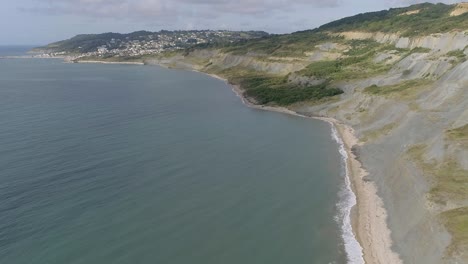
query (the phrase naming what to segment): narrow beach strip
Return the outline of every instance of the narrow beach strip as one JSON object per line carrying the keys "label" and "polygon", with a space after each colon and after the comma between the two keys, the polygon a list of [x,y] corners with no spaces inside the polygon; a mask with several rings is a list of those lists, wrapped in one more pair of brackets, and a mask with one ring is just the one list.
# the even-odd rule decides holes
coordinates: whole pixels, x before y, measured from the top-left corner
{"label": "narrow beach strip", "polygon": [[[365,181],[363,178],[369,174],[364,170],[361,163],[352,151],[353,146],[357,145],[359,141],[356,137],[352,128],[333,118],[327,117],[305,116],[284,107],[276,107],[256,105],[243,96],[243,92],[239,86],[229,84],[226,79],[212,74],[207,74],[214,78],[222,80],[232,87],[233,92],[239,97],[246,106],[257,109],[283,113],[301,117],[321,120],[329,123],[332,127],[332,135],[336,136],[337,141],[340,146],[340,153],[343,157],[343,162],[345,162],[345,200],[341,201],[343,206],[340,210],[342,214],[342,232],[348,263],[353,264],[363,263],[372,264],[376,263],[383,264],[401,264],[402,262],[399,255],[392,250],[392,245],[391,232],[387,224],[387,213],[383,205],[383,201],[377,194],[377,187],[373,182]],[[354,215],[352,211],[356,212]]]}
{"label": "narrow beach strip", "polygon": [[340,200],[338,204],[338,208],[340,212],[340,217],[342,232],[342,236],[349,264],[364,264],[365,262],[363,256],[363,249],[357,239],[353,231],[351,214],[353,208],[357,203],[357,198],[352,188],[350,170],[348,166],[349,157],[344,143],[339,135],[334,122],[325,120],[331,125],[332,137],[335,140],[339,147],[339,152],[342,157],[342,163],[344,170],[344,178],[345,182],[344,187],[340,196]]}

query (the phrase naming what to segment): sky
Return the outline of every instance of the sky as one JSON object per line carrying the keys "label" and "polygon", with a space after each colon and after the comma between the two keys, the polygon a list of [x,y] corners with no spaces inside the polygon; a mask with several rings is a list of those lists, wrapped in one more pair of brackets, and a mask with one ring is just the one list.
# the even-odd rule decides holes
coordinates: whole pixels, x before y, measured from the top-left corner
{"label": "sky", "polygon": [[404,0],[0,0],[0,45],[40,45],[72,37],[78,34],[112,32],[126,33],[139,30],[158,31],[162,29],[172,30],[205,29],[250,30],[262,30],[271,33],[285,33],[314,28],[331,21],[364,12],[377,11],[394,7],[399,7],[424,2],[433,2],[454,3],[463,1],[449,0],[434,1]]}

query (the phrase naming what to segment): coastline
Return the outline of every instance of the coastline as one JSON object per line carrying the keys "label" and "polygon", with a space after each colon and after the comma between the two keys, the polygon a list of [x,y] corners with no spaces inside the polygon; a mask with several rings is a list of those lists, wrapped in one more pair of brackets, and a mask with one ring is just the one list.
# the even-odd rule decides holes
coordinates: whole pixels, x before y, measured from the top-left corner
{"label": "coastline", "polygon": [[121,62],[115,61],[117,62],[109,61],[88,60],[77,60],[79,61],[70,60],[65,56],[44,57],[39,57],[31,55],[27,55],[25,56],[0,56],[0,59],[60,59],[64,60],[65,63],[72,63],[93,64],[109,64],[130,65],[145,65],[145,63],[143,62]]}
{"label": "coastline", "polygon": [[392,250],[392,245],[391,232],[387,224],[387,213],[383,203],[382,198],[377,195],[377,186],[373,183],[364,179],[369,173],[362,168],[362,165],[352,150],[353,146],[357,145],[358,141],[352,128],[337,121],[333,120],[335,126],[341,139],[348,158],[346,164],[349,170],[351,184],[356,195],[357,202],[352,216],[352,225],[357,238],[363,250],[363,257],[366,263],[403,263],[399,255]]}
{"label": "coastline", "polygon": [[382,200],[377,194],[377,188],[373,182],[367,181],[364,178],[369,174],[363,168],[361,163],[351,149],[358,144],[358,140],[354,133],[353,128],[333,118],[316,116],[306,116],[284,107],[277,107],[256,105],[243,96],[243,90],[238,86],[229,84],[227,80],[219,76],[213,74],[203,73],[212,77],[223,81],[232,87],[232,91],[237,95],[246,106],[256,109],[277,112],[296,116],[324,121],[331,124],[332,134],[340,147],[340,152],[343,157],[346,173],[345,177],[346,185],[349,189],[348,195],[351,195],[345,203],[350,203],[344,212],[343,227],[343,237],[345,245],[345,249],[348,259],[348,263],[388,263],[397,264],[402,263],[400,256],[392,250],[392,245],[391,232],[387,224],[387,213]]}
{"label": "coastline", "polygon": [[[257,105],[244,97],[242,89],[238,86],[229,84],[227,80],[217,75],[203,72],[192,68],[193,69],[186,69],[204,74],[227,83],[246,106],[256,109],[277,112],[305,118],[320,120],[331,124],[332,135],[340,148],[340,153],[342,154],[346,172],[345,181],[351,195],[351,200],[355,199],[354,203],[348,204],[347,211],[341,212],[346,216],[343,220],[343,236],[348,263],[368,263],[397,264],[402,263],[400,256],[392,250],[392,245],[391,232],[387,224],[387,213],[383,203],[382,198],[377,195],[377,188],[375,184],[364,179],[369,174],[362,167],[361,163],[351,149],[358,144],[358,140],[354,133],[353,128],[333,118],[318,116],[306,116],[284,107],[277,107]],[[78,61],[77,63],[125,64],[146,65],[142,62],[116,62],[94,61]],[[168,68],[166,65],[157,64],[157,65]]]}
{"label": "coastline", "polygon": [[97,64],[115,64],[132,65],[144,65],[144,63],[142,62],[115,62],[101,61],[84,60],[80,61],[74,61],[71,63],[84,63]]}

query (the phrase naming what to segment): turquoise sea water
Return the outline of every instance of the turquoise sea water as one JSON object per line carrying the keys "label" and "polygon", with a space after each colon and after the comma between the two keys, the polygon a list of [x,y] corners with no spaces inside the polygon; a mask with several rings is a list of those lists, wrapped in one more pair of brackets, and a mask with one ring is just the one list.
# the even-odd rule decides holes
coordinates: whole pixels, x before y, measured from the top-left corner
{"label": "turquoise sea water", "polygon": [[0,59],[0,263],[17,264],[144,263],[184,264],[253,263],[346,263],[337,206],[343,182],[341,158],[327,123],[247,108],[224,82],[193,72],[170,70],[154,66],[120,65],[66,64],[59,60],[21,59]]}

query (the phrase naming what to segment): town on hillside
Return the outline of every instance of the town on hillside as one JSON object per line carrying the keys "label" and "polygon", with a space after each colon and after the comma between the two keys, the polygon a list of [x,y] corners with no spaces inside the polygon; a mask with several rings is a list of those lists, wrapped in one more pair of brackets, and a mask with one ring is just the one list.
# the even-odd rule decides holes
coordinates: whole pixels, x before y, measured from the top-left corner
{"label": "town on hillside", "polygon": [[127,34],[109,33],[94,35],[79,35],[70,39],[50,44],[44,47],[38,48],[39,53],[35,57],[56,57],[65,56],[84,57],[131,57],[140,56],[184,49],[197,45],[203,44],[224,43],[232,43],[244,40],[262,37],[268,35],[268,33],[255,31],[248,31],[244,32],[220,30],[195,30],[191,31],[162,31],[156,32],[140,31]]}

